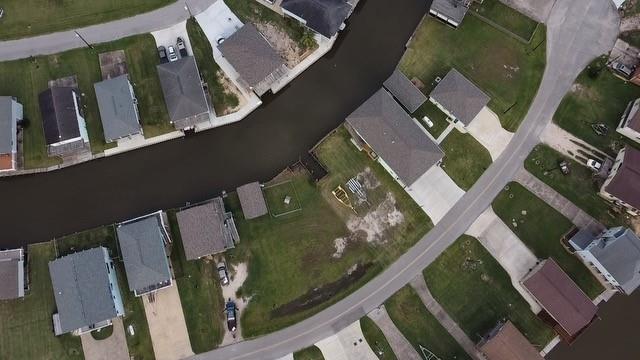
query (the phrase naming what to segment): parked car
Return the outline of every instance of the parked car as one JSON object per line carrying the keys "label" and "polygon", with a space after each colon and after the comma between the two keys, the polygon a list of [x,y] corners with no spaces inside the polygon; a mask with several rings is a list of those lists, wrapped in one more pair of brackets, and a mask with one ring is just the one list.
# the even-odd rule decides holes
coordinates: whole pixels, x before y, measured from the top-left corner
{"label": "parked car", "polygon": [[178,37],[177,40],[177,46],[181,57],[187,57],[188,55],[184,42],[184,40],[180,37]]}
{"label": "parked car", "polygon": [[178,60],[178,56],[173,46],[169,46],[168,49],[168,58],[170,62],[173,62]]}
{"label": "parked car", "polygon": [[561,160],[559,163],[559,167],[562,173],[566,175],[568,175],[570,172],[569,165],[568,167],[568,162],[564,160]]}
{"label": "parked car", "polygon": [[588,159],[587,162],[587,167],[588,167],[594,171],[597,172],[602,168],[602,162],[598,160],[592,159]]}
{"label": "parked car", "polygon": [[220,284],[225,285],[229,284],[229,279],[227,270],[225,262],[221,262],[217,264],[217,269],[219,276]]}
{"label": "parked car", "polygon": [[4,14],[4,9],[0,7],[0,18],[2,18]]}
{"label": "parked car", "polygon": [[167,56],[166,48],[163,46],[159,46],[158,49],[158,54],[160,58],[161,63],[165,63],[169,62],[169,60]]}
{"label": "parked car", "polygon": [[235,302],[230,299],[226,302],[225,309],[228,330],[232,332],[235,332],[237,328],[237,323],[236,316],[237,308]]}
{"label": "parked car", "polygon": [[626,78],[630,78],[632,76],[633,70],[628,67],[625,65],[619,62],[614,62],[611,64],[611,68],[615,71],[622,75]]}

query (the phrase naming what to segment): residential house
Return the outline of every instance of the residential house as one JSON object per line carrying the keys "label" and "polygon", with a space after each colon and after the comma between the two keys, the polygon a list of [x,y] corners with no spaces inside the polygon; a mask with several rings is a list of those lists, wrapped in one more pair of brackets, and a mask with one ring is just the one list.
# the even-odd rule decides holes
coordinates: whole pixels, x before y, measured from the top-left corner
{"label": "residential house", "polygon": [[176,214],[186,259],[193,260],[206,256],[223,252],[230,248],[234,247],[235,243],[239,242],[239,237],[233,217],[231,212],[226,211],[224,205],[222,198],[217,197],[210,201],[183,209]]}
{"label": "residential house", "polygon": [[444,153],[437,144],[417,122],[409,116],[406,112],[385,89],[380,89],[347,117],[345,126],[352,136],[354,144],[368,153],[372,158],[376,160],[403,186],[409,186],[428,170],[442,160]]}
{"label": "residential house", "polygon": [[85,120],[82,114],[82,110],[81,97],[78,89],[71,87],[63,87],[55,86],[51,87],[39,94],[39,104],[42,117],[45,138],[49,155],[54,156],[72,154],[82,150],[86,150],[89,145],[89,139]]}
{"label": "residential house", "polygon": [[191,56],[186,56],[178,60],[157,65],[158,73],[166,105],[168,110],[170,121],[178,130],[186,130],[194,128],[199,123],[210,121],[210,110],[202,84],[195,58]]}
{"label": "residential house", "polygon": [[104,135],[105,141],[109,143],[138,134],[142,134],[142,129],[140,124],[137,103],[132,86],[127,75],[125,74],[93,84],[94,87],[99,109]]}
{"label": "residential house", "polygon": [[5,250],[0,251],[0,300],[10,300],[24,297],[25,283],[24,252],[22,248],[17,249]]}
{"label": "residential house", "polygon": [[259,97],[267,92],[276,81],[286,75],[288,71],[281,56],[275,51],[269,43],[253,24],[247,23],[239,29],[218,46],[223,56],[231,65],[239,75],[238,81],[246,88],[255,92]]}
{"label": "residential house", "polygon": [[169,243],[170,239],[166,229],[163,212],[159,211],[154,213],[117,224],[116,231],[125,268],[129,289],[137,296],[149,294],[172,285],[173,281],[165,246]]}
{"label": "residential house", "polygon": [[576,254],[586,263],[595,268],[604,278],[610,284],[620,292],[629,295],[640,285],[640,238],[630,229],[622,227],[614,227],[594,236],[590,232],[582,230],[569,240],[570,245],[576,250]]}
{"label": "residential house", "polygon": [[382,84],[404,108],[411,114],[415,112],[428,98],[397,68],[388,79]]}
{"label": "residential house", "polygon": [[49,271],[52,282],[57,311],[53,316],[54,331],[56,335],[71,333],[78,335],[111,325],[113,319],[124,315],[124,309],[117,281],[115,266],[105,247],[97,247],[61,257],[49,263]]}
{"label": "residential house", "polygon": [[488,103],[491,100],[489,96],[455,69],[451,69],[444,78],[440,80],[429,96],[429,100],[433,103],[448,116],[449,120],[456,124],[461,124],[463,128],[468,126]]}
{"label": "residential house", "polygon": [[264,197],[261,186],[258,182],[251,182],[253,183],[246,184],[237,188],[237,192],[245,219],[253,219],[267,214],[268,212],[267,206]]}
{"label": "residential house", "polygon": [[18,150],[17,141],[17,123],[23,119],[23,107],[17,100],[15,97],[5,96],[0,96],[0,172],[7,171],[16,170],[17,164],[17,154]]}
{"label": "residential house", "polygon": [[511,321],[507,320],[506,322],[500,322],[482,339],[478,345],[478,349],[486,356],[487,360],[544,360],[539,352],[516,327]]}
{"label": "residential house", "polygon": [[630,214],[635,216],[640,214],[640,151],[632,147],[628,146],[619,152],[608,176],[600,189],[599,195],[614,204],[624,209]]}
{"label": "residential house", "polygon": [[626,109],[621,118],[621,120],[616,130],[617,132],[630,139],[640,144],[640,112],[638,111],[640,108],[640,98],[629,102]]}
{"label": "residential house", "polygon": [[433,0],[429,12],[433,16],[441,20],[452,27],[457,28],[462,22],[473,0]]}
{"label": "residential house", "polygon": [[591,300],[578,286],[560,267],[553,259],[549,258],[541,262],[524,277],[521,283],[528,293],[532,296],[542,309],[538,316],[552,327],[566,342],[571,343],[585,328],[589,326],[596,316],[597,308]]}
{"label": "residential house", "polygon": [[333,38],[344,26],[345,20],[350,16],[353,11],[354,7],[350,1],[344,0],[282,0],[281,7],[284,14],[295,19],[313,31],[329,39]]}

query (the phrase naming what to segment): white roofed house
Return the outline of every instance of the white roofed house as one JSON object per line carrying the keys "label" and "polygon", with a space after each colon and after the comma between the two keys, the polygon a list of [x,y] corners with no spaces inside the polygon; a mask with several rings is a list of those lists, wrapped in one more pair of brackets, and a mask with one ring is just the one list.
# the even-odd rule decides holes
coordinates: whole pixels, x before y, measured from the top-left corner
{"label": "white roofed house", "polygon": [[0,96],[0,172],[16,170],[17,166],[17,155],[18,151],[17,140],[17,130],[18,122],[23,119],[23,107],[15,97],[7,96]]}
{"label": "white roofed house", "polygon": [[619,133],[633,141],[640,144],[640,110],[640,98],[629,102],[626,109],[621,118],[621,120],[616,130]]}

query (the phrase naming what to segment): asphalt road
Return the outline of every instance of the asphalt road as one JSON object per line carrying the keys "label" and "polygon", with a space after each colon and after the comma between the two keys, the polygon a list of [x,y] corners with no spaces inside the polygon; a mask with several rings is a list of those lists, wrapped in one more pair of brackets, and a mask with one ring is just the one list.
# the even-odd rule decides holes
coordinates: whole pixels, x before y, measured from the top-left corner
{"label": "asphalt road", "polygon": [[610,0],[561,0],[554,5],[547,26],[547,66],[536,97],[522,124],[501,157],[496,160],[478,181],[431,231],[406,253],[381,274],[349,296],[312,317],[278,332],[194,356],[193,360],[224,360],[274,359],[303,348],[337,332],[378,306],[417,275],[462,234],[481,213],[487,208],[495,197],[513,177],[529,153],[538,142],[541,132],[551,119],[564,94],[568,91],[577,75],[593,58],[610,50],[616,38],[619,21],[617,13]]}

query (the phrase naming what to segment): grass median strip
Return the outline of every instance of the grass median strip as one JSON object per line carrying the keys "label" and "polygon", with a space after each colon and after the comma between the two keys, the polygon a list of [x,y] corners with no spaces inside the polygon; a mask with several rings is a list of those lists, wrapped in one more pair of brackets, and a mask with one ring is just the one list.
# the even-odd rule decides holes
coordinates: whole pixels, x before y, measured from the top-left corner
{"label": "grass median strip", "polygon": [[314,346],[309,346],[311,347],[306,348],[294,353],[293,356],[294,360],[324,360],[322,353],[318,347]]}

